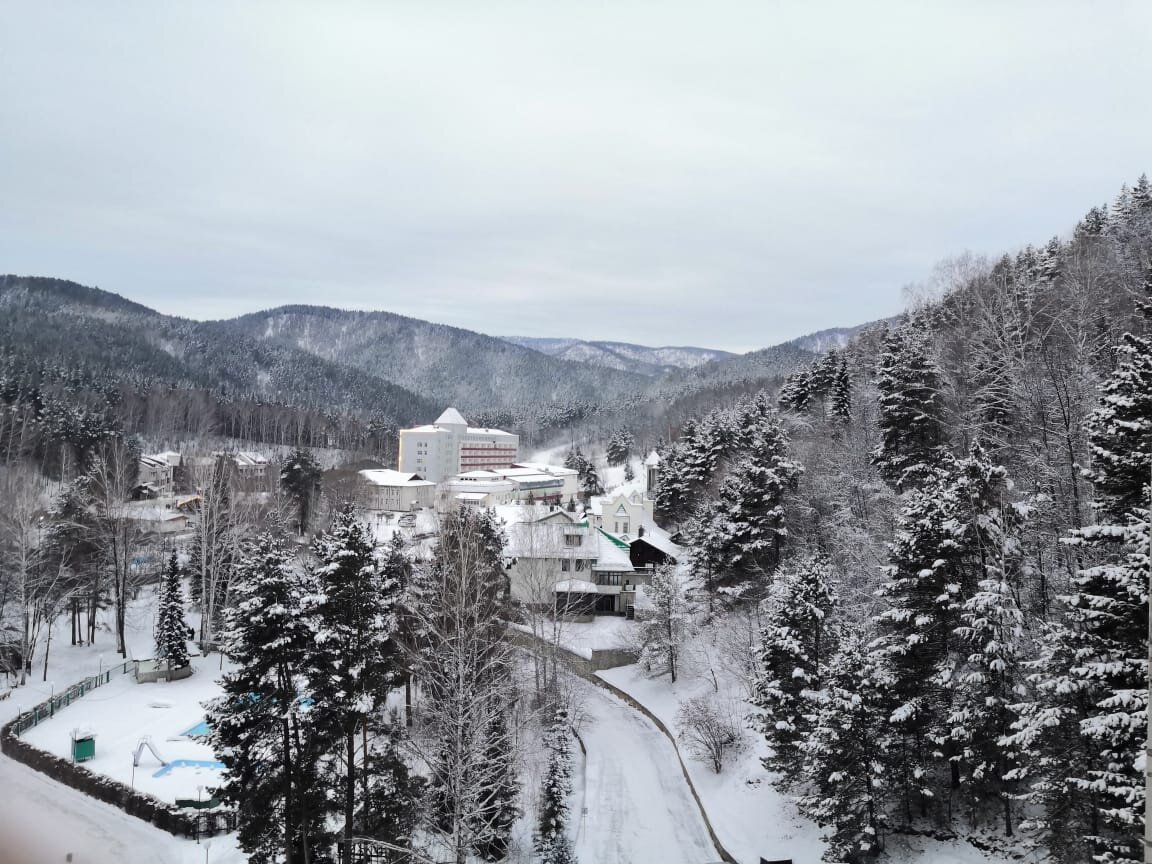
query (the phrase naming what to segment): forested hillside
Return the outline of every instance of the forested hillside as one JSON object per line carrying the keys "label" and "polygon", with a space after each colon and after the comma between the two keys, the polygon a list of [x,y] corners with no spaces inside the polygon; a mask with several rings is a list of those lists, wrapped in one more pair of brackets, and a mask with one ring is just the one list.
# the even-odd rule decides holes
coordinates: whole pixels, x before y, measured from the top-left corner
{"label": "forested hillside", "polygon": [[483,410],[524,408],[569,400],[599,402],[642,390],[649,384],[643,375],[559,360],[530,349],[478,333],[383,312],[361,312],[310,306],[287,306],[220,323],[220,327],[267,345],[289,346],[393,382],[443,404],[455,405],[470,413]]}
{"label": "forested hillside", "polygon": [[355,369],[342,367],[303,352],[247,340],[213,325],[166,316],[118,296],[61,280],[8,276],[0,277],[0,397],[9,409],[3,417],[8,449],[26,446],[10,440],[15,436],[63,442],[80,457],[103,434],[138,434],[168,440],[218,435],[272,443],[364,447],[381,453],[391,447],[396,427],[426,418],[437,406],[418,395]]}
{"label": "forested hillside", "polygon": [[1092,208],[1071,235],[990,263],[961,261],[947,290],[893,321],[871,327],[788,378],[777,398],[768,392],[697,416],[663,449],[657,512],[692,545],[693,570],[707,596],[730,614],[756,609],[758,637],[749,646],[748,684],[770,752],[766,764],[832,838],[828,861],[861,861],[880,850],[891,831],[947,831],[1018,851],[1034,844],[1064,863],[1141,861],[1144,779],[1138,759],[1146,727],[1150,473],[1152,454],[1152,191],[1144,177],[1109,206]]}
{"label": "forested hillside", "polygon": [[730,352],[713,349],[685,346],[651,347],[629,343],[605,341],[587,341],[573,338],[519,337],[503,337],[507,341],[560,358],[610,368],[634,372],[651,377],[662,376],[680,369],[693,368],[712,360],[721,360],[737,356]]}

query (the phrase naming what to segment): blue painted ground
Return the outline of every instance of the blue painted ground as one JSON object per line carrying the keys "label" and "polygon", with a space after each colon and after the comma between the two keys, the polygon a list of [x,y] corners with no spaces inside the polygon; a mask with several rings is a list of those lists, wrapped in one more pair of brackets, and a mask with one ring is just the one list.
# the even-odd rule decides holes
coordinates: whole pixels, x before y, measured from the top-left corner
{"label": "blue painted ground", "polygon": [[212,760],[200,760],[178,759],[170,762],[151,775],[155,778],[161,777],[167,775],[175,768],[188,767],[203,767],[218,770],[223,770],[225,766],[223,762]]}

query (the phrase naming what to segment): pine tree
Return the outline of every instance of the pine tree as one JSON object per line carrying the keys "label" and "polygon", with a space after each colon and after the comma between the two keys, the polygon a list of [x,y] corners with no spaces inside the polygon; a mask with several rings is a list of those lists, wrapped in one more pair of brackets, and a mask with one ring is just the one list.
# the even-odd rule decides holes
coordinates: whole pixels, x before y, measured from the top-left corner
{"label": "pine tree", "polygon": [[624,464],[623,480],[627,483],[635,480],[635,472],[633,468],[632,463],[629,461]]}
{"label": "pine tree", "polygon": [[880,392],[880,428],[882,439],[873,455],[873,463],[898,491],[924,481],[945,454],[946,437],[941,404],[941,372],[931,355],[926,337],[918,331],[907,327],[890,332],[885,340],[876,384]]}
{"label": "pine tree", "polygon": [[[1016,733],[1006,742],[1026,749],[1032,768],[1019,773],[1030,778],[1033,797],[1047,811],[1039,824],[1049,847],[1060,861],[1084,860],[1088,855],[1101,862],[1139,862],[1139,837],[1143,831],[1144,779],[1137,765],[1146,730],[1148,697],[1147,663],[1149,543],[1151,508],[1148,474],[1152,459],[1152,338],[1128,333],[1119,349],[1119,364],[1102,389],[1102,401],[1086,422],[1093,463],[1087,474],[1095,489],[1098,524],[1075,531],[1069,539],[1089,561],[1074,581],[1074,592],[1068,599],[1068,620],[1048,629],[1034,670],[1035,699],[1017,706]],[[1144,284],[1152,301],[1152,271]],[[1152,320],[1152,303],[1145,303],[1142,311]]]}
{"label": "pine tree", "polygon": [[360,830],[367,836],[387,843],[393,847],[410,848],[425,785],[424,779],[412,773],[403,757],[404,742],[394,722],[370,741],[363,773],[366,788],[360,815]]}
{"label": "pine tree", "polygon": [[810,371],[806,369],[795,372],[788,376],[781,388],[778,399],[778,403],[781,410],[799,414],[805,412],[809,409],[813,395],[811,375]]}
{"label": "pine tree", "polygon": [[846,355],[842,354],[832,383],[831,394],[831,417],[838,422],[846,423],[850,421],[852,409],[852,389]]}
{"label": "pine tree", "polygon": [[568,836],[569,805],[568,800],[572,792],[572,772],[570,742],[571,728],[567,709],[562,707],[557,709],[546,733],[544,743],[549,755],[545,778],[542,786],[537,829],[534,848],[543,864],[574,864],[575,859]]}
{"label": "pine tree", "polygon": [[626,463],[630,456],[635,443],[632,433],[625,428],[619,428],[610,437],[606,449],[607,463],[614,466]]}
{"label": "pine tree", "polygon": [[748,433],[749,445],[722,483],[715,499],[706,505],[690,527],[689,532],[698,551],[695,560],[719,581],[728,581],[771,573],[780,559],[783,541],[786,536],[784,500],[787,494],[795,489],[803,469],[789,457],[787,438],[777,419],[773,417]]}
{"label": "pine tree", "polygon": [[352,505],[345,505],[337,515],[330,529],[317,538],[312,548],[316,562],[314,576],[318,591],[312,614],[316,632],[313,653],[309,660],[309,683],[314,704],[313,721],[325,736],[330,752],[344,760],[345,770],[341,793],[344,806],[344,840],[349,856],[357,818],[356,754],[358,732],[376,724],[378,712],[398,676],[397,607],[401,586],[393,580],[383,580],[376,558],[374,541]]}
{"label": "pine tree", "polygon": [[604,494],[604,489],[598,474],[594,466],[590,462],[586,462],[583,475],[580,478],[580,484],[582,493],[586,502],[590,501],[591,498],[600,495]]}
{"label": "pine tree", "polygon": [[811,733],[814,711],[811,694],[821,688],[823,675],[835,649],[836,639],[828,619],[838,601],[832,585],[832,570],[827,560],[816,555],[799,559],[775,575],[768,598],[764,602],[764,623],[761,630],[758,662],[751,701],[759,710],[755,723],[767,739],[769,754],[763,761],[767,769],[782,772],[794,771],[798,761],[799,744]]}
{"label": "pine tree", "polygon": [[887,579],[876,593],[890,604],[875,620],[881,635],[874,646],[889,668],[893,688],[888,694],[891,725],[896,738],[892,749],[889,779],[903,802],[905,822],[926,814],[935,794],[933,768],[934,736],[942,726],[947,706],[947,690],[938,673],[950,662],[961,602],[957,571],[961,549],[953,530],[959,518],[959,507],[948,476],[939,470],[922,480],[922,487],[911,491],[898,517],[895,541],[891,545],[890,564],[885,571]]}
{"label": "pine tree", "polygon": [[190,662],[187,646],[187,627],[184,620],[184,605],[180,570],[175,551],[173,551],[165,568],[162,578],[157,622],[155,630],[157,659],[167,661],[169,669],[179,669],[188,666]]}
{"label": "pine tree", "polygon": [[297,508],[299,535],[304,535],[311,520],[314,501],[320,490],[322,471],[311,450],[304,448],[296,448],[291,452],[282,465],[280,476],[280,484]]}
{"label": "pine tree", "polygon": [[[951,594],[960,605],[957,623],[948,647],[949,655],[941,660],[937,679],[948,690],[949,711],[938,734],[950,770],[952,791],[961,790],[973,812],[997,803],[1008,836],[1013,832],[1011,803],[1016,790],[1002,779],[1018,765],[1015,752],[999,743],[1009,729],[1012,719],[1009,706],[1021,681],[1017,658],[1022,638],[1023,616],[1014,597],[1022,575],[1019,513],[1006,501],[1009,486],[1006,469],[992,463],[979,442],[972,443],[968,458],[957,463],[949,495],[955,499],[957,513],[952,529],[957,551]],[[952,614],[956,607],[951,606],[941,614]]]}
{"label": "pine tree", "polygon": [[238,836],[240,847],[254,864],[326,862],[329,839],[325,822],[326,804],[320,774],[322,751],[316,745],[317,735],[301,702],[307,694],[303,673],[311,654],[314,636],[309,613],[314,587],[293,562],[291,551],[281,533],[267,532],[253,540],[238,567],[235,605],[226,612],[225,651],[236,666],[222,678],[223,694],[207,706],[213,748],[227,769],[218,795],[237,806],[240,816]]}
{"label": "pine tree", "polygon": [[885,766],[890,762],[890,734],[886,707],[893,684],[886,664],[872,654],[859,634],[848,632],[828,665],[824,686],[816,696],[817,710],[811,734],[798,743],[803,757],[803,776],[809,780],[810,790],[799,799],[800,812],[829,829],[824,861],[850,864],[876,858],[882,852],[891,798],[891,782]]}
{"label": "pine tree", "polygon": [[651,608],[640,612],[640,641],[642,646],[639,661],[649,671],[658,674],[669,672],[671,682],[676,683],[680,651],[691,627],[691,612],[685,591],[674,565],[661,565],[656,567],[649,585],[644,587],[644,591],[651,604]]}

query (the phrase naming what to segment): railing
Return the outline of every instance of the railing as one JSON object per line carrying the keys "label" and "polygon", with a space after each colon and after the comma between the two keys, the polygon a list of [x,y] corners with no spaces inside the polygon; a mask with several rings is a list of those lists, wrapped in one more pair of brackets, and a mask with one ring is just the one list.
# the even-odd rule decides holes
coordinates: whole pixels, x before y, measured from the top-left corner
{"label": "railing", "polygon": [[134,661],[129,660],[104,670],[96,675],[88,677],[72,685],[62,692],[20,714],[8,727],[13,735],[20,735],[44,721],[54,717],[55,713],[95,689],[110,682],[112,674],[125,674],[134,667]]}
{"label": "railing", "polygon": [[20,714],[0,729],[0,752],[64,785],[91,797],[117,807],[127,813],[172,834],[189,838],[213,835],[235,830],[239,821],[235,810],[200,811],[193,813],[180,809],[60,757],[34,747],[19,738],[22,733],[51,718],[59,710],[110,681],[113,674],[125,674],[134,669],[135,661],[129,660],[73,684],[64,691]]}

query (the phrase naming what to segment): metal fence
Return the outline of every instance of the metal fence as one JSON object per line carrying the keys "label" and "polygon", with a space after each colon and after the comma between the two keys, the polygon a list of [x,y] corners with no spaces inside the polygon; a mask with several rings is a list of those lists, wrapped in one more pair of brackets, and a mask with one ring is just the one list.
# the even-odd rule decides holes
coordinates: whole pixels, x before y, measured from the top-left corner
{"label": "metal fence", "polygon": [[109,668],[96,675],[88,677],[70,686],[66,690],[35,706],[28,711],[20,713],[10,726],[12,734],[19,735],[54,716],[57,711],[71,704],[93,690],[105,684],[109,683],[113,674],[125,674],[134,668],[134,661],[128,660]]}

